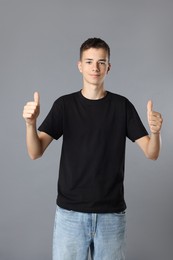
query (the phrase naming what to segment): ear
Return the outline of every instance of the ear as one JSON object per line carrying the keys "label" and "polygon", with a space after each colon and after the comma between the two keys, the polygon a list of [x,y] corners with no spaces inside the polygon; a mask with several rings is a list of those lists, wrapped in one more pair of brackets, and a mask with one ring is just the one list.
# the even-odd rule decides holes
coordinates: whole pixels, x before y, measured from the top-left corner
{"label": "ear", "polygon": [[82,73],[82,68],[81,61],[78,61],[78,65],[77,63],[79,71]]}
{"label": "ear", "polygon": [[107,71],[107,75],[108,73],[109,72],[111,68],[111,64],[109,63]]}

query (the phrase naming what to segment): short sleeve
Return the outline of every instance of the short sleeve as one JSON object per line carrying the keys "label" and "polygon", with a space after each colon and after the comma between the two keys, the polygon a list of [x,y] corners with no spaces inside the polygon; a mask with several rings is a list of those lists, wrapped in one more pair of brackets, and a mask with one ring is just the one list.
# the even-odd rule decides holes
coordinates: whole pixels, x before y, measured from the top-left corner
{"label": "short sleeve", "polygon": [[129,139],[134,142],[136,140],[144,136],[148,135],[148,133],[141,120],[135,108],[132,103],[128,100],[126,100],[126,134]]}
{"label": "short sleeve", "polygon": [[57,140],[58,139],[63,135],[63,102],[62,98],[58,98],[54,103],[48,114],[42,123],[39,127],[38,130],[44,132],[48,134],[53,138]]}

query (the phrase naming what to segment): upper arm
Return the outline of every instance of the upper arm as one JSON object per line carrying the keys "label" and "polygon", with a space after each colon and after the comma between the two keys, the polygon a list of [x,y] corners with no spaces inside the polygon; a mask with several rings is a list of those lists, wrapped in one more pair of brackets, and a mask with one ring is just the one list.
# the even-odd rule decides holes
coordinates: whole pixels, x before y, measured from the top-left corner
{"label": "upper arm", "polygon": [[39,132],[38,135],[42,145],[42,153],[44,153],[44,152],[50,143],[52,142],[53,138],[51,136],[44,132]]}
{"label": "upper arm", "polygon": [[147,134],[146,136],[144,136],[140,138],[135,141],[147,157],[147,151],[150,138]]}

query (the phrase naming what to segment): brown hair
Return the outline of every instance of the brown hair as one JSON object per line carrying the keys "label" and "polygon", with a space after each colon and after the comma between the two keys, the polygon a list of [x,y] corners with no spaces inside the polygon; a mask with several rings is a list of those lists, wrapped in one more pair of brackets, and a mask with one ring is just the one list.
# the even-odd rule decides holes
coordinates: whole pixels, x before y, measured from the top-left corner
{"label": "brown hair", "polygon": [[101,48],[107,51],[108,55],[108,60],[110,60],[110,48],[107,43],[103,40],[99,38],[90,38],[88,39],[81,45],[80,50],[80,60],[81,60],[83,52],[86,50],[90,49],[91,48]]}

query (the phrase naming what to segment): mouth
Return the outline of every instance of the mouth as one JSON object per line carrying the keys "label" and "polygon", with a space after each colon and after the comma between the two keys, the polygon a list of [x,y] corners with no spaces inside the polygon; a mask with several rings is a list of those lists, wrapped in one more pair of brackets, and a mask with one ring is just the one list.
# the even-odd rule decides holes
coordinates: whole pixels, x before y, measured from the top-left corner
{"label": "mouth", "polygon": [[97,74],[92,74],[89,76],[94,77],[99,77],[101,75]]}

